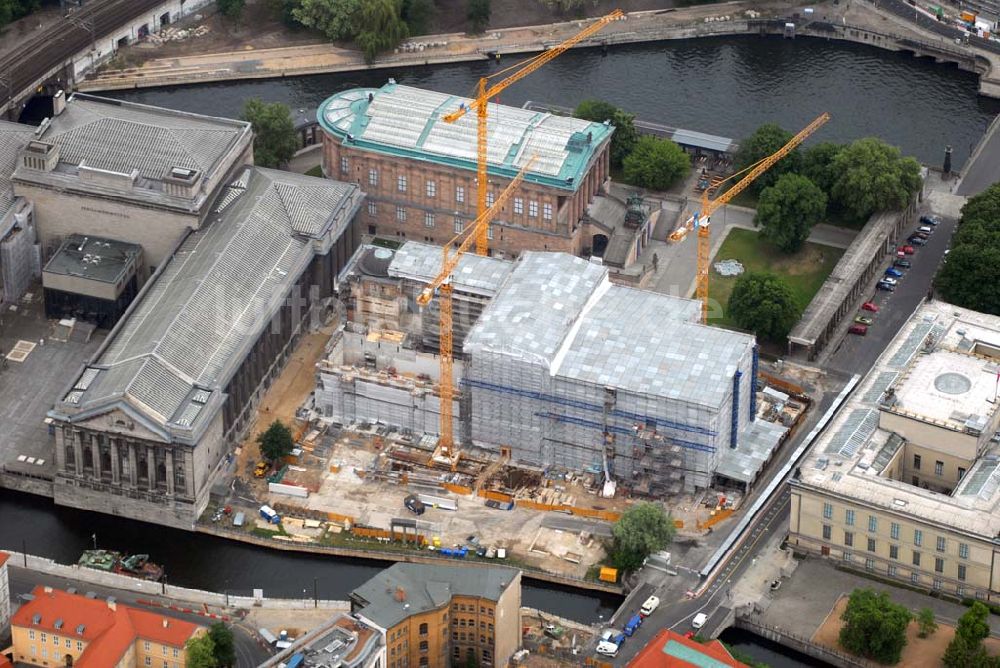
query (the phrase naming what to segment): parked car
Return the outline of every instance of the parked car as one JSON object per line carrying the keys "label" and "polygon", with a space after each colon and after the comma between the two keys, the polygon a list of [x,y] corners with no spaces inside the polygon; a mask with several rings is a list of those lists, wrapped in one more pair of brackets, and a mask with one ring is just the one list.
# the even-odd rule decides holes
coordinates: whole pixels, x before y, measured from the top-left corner
{"label": "parked car", "polygon": [[908,239],[909,243],[915,246],[922,246],[927,244],[927,240],[918,236],[913,236]]}
{"label": "parked car", "polygon": [[624,628],[624,633],[627,637],[631,637],[638,629],[642,625],[643,619],[640,614],[634,614],[627,622]]}
{"label": "parked car", "polygon": [[708,615],[704,613],[698,613],[692,621],[692,627],[695,629],[701,629],[708,620]]}
{"label": "parked car", "polygon": [[867,334],[868,329],[867,325],[861,324],[852,324],[847,331],[851,334],[863,336]]}
{"label": "parked car", "polygon": [[931,226],[936,226],[940,224],[941,220],[937,216],[931,215],[924,215],[919,218],[921,224]]}
{"label": "parked car", "polygon": [[876,286],[876,289],[882,291],[887,291],[891,292],[895,290],[895,285],[889,284],[883,281],[879,281]]}
{"label": "parked car", "polygon": [[933,227],[929,226],[922,226],[918,228],[918,233],[923,233],[929,235],[933,233],[934,229]]}
{"label": "parked car", "polygon": [[411,494],[404,499],[404,504],[406,508],[416,515],[422,515],[426,510],[425,504],[418,498],[415,495]]}
{"label": "parked car", "polygon": [[907,269],[912,267],[912,262],[904,258],[899,258],[894,261],[894,266],[902,268]]}
{"label": "parked car", "polygon": [[612,657],[616,657],[618,653],[619,647],[611,642],[602,640],[597,644],[596,652],[604,656]]}
{"label": "parked car", "polygon": [[908,238],[911,242],[916,239],[924,240],[925,241],[929,239],[930,234],[923,232],[913,232]]}
{"label": "parked car", "polygon": [[900,270],[892,267],[885,269],[885,275],[889,277],[898,278],[902,277],[904,273]]}
{"label": "parked car", "polygon": [[859,314],[855,317],[854,322],[859,324],[868,325],[872,325],[874,321],[873,322],[873,318]]}
{"label": "parked car", "polygon": [[902,252],[906,255],[911,255],[915,253],[915,248],[911,245],[902,245],[898,250]]}
{"label": "parked car", "polygon": [[874,313],[876,313],[879,311],[879,307],[874,303],[869,301],[864,303],[861,307],[862,310]]}
{"label": "parked car", "polygon": [[660,603],[660,599],[656,596],[650,596],[642,605],[640,609],[640,614],[645,617],[651,615],[658,607]]}
{"label": "parked car", "polygon": [[894,278],[886,276],[881,279],[881,282],[883,282],[894,286],[898,284],[898,280]]}

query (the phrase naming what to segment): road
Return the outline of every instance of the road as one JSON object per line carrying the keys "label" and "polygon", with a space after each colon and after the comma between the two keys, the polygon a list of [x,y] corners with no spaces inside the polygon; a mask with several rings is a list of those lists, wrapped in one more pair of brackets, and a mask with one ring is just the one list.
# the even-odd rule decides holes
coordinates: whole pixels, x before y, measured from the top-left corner
{"label": "road", "polygon": [[963,171],[962,177],[956,191],[959,195],[970,197],[977,195],[993,184],[1000,181],[1000,116],[997,116],[988,127],[984,136],[970,158]]}
{"label": "road", "polygon": [[[36,585],[45,585],[60,589],[75,588],[79,593],[94,592],[102,598],[113,596],[119,602],[143,609],[149,609],[136,601],[141,598],[148,600],[152,598],[169,604],[171,601],[129,591],[97,586],[84,582],[71,580],[25,569],[9,562],[8,569],[11,600],[16,607],[19,596],[30,593]],[[254,668],[271,656],[251,635],[249,630],[236,621],[231,627],[234,633],[235,646],[237,657],[237,668]],[[155,609],[160,614],[204,625],[212,621],[201,616],[181,613],[167,608]]]}

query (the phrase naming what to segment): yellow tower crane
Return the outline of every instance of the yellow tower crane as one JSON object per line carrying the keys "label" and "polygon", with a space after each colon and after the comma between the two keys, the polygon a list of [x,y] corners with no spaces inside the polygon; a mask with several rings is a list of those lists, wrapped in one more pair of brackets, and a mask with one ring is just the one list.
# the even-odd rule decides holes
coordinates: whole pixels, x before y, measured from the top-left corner
{"label": "yellow tower crane", "polygon": [[477,240],[481,231],[485,232],[493,218],[498,214],[520,184],[536,158],[532,155],[519,172],[497,198],[493,205],[482,213],[442,248],[443,257],[440,272],[419,294],[416,301],[420,307],[426,307],[437,293],[439,297],[439,323],[440,377],[439,381],[440,415],[439,442],[432,459],[444,458],[449,460],[454,468],[457,464],[459,454],[454,447],[453,420],[453,399],[454,395],[453,372],[453,336],[451,275],[461,258]]}
{"label": "yellow tower crane", "polygon": [[[624,16],[622,10],[615,10],[596,21],[572,37],[553,47],[535,56],[490,75],[480,79],[475,97],[467,107],[464,103],[456,110],[442,117],[445,122],[452,123],[461,118],[471,108],[475,108],[477,116],[477,216],[482,216],[486,210],[488,180],[487,171],[487,117],[489,100],[495,97],[509,86],[535,71],[573,46],[601,30],[607,24]],[[483,226],[476,234],[476,252],[480,255],[486,255],[488,248],[487,227]],[[514,72],[497,83],[490,84],[490,80],[510,72]]]}
{"label": "yellow tower crane", "polygon": [[719,185],[744,173],[740,180],[714,200],[709,201],[707,190],[702,193],[700,210],[694,214],[682,230],[671,235],[671,240],[682,240],[687,231],[697,227],[697,267],[696,296],[701,302],[701,320],[703,324],[707,323],[709,289],[710,219],[712,213],[723,206],[746,188],[750,183],[793,150],[830,119],[830,115],[824,112],[773,154],[722,181]]}

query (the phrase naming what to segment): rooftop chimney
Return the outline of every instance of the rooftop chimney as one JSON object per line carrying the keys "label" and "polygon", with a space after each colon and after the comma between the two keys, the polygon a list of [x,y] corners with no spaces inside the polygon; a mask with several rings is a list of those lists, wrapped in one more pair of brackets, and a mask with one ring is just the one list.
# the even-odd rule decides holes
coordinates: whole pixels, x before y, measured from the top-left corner
{"label": "rooftop chimney", "polygon": [[60,89],[55,94],[53,97],[53,117],[59,116],[65,109],[66,105],[66,97],[64,91]]}

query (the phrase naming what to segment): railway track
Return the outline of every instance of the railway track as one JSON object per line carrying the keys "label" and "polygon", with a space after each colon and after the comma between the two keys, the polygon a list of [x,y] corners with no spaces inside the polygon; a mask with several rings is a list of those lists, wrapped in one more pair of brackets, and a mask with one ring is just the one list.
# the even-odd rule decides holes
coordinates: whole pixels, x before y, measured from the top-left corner
{"label": "railway track", "polygon": [[0,59],[0,98],[7,104],[44,75],[116,28],[161,4],[162,0],[93,0],[82,7],[67,13],[60,21],[25,40],[18,48]]}

